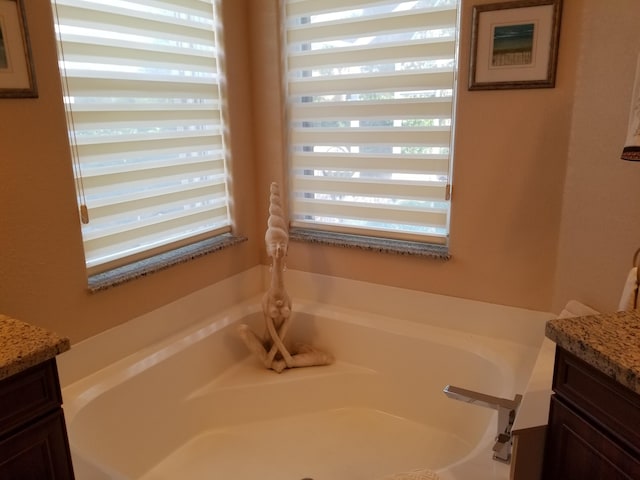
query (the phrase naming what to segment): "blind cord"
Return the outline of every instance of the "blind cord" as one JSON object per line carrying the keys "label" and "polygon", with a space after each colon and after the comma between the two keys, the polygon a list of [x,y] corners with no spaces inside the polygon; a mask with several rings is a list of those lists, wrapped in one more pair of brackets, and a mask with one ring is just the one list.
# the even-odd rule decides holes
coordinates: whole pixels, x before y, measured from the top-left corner
{"label": "blind cord", "polygon": [[76,130],[74,120],[69,102],[71,98],[69,92],[70,92],[65,64],[64,48],[59,23],[58,4],[54,0],[54,11],[56,19],[55,27],[57,39],[57,46],[59,53],[59,67],[65,71],[62,77],[62,86],[65,100],[65,114],[67,122],[69,135],[71,138],[70,145],[76,190],[79,200],[79,211],[82,224],[89,224],[89,216],[79,154],[77,146]]}

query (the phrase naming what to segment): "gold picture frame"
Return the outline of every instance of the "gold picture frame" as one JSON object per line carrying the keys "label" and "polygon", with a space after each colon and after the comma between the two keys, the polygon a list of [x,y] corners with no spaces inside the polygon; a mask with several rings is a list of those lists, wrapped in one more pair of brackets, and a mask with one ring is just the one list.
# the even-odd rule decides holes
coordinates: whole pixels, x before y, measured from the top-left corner
{"label": "gold picture frame", "polygon": [[469,90],[483,90],[533,88],[553,88],[555,84],[562,6],[562,0],[518,0],[514,1],[479,5],[473,7],[470,69],[469,74]]}
{"label": "gold picture frame", "polygon": [[38,96],[25,13],[23,0],[0,0],[0,98],[33,98]]}

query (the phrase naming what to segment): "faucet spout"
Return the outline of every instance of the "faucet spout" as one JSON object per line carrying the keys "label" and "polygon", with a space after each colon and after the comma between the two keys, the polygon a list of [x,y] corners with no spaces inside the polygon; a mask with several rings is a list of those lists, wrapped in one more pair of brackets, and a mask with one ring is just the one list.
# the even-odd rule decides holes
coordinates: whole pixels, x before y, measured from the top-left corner
{"label": "faucet spout", "polygon": [[443,391],[447,397],[457,400],[493,409],[498,411],[498,420],[496,440],[493,449],[493,459],[506,463],[510,462],[512,446],[512,436],[511,431],[519,405],[522,399],[522,395],[516,395],[514,399],[509,399],[497,397],[450,385],[447,385]]}
{"label": "faucet spout", "polygon": [[473,391],[450,385],[447,385],[443,391],[448,397],[468,403],[472,403],[481,406],[498,410],[500,408],[513,409],[517,409],[521,400],[522,396],[518,395],[512,400],[493,396]]}

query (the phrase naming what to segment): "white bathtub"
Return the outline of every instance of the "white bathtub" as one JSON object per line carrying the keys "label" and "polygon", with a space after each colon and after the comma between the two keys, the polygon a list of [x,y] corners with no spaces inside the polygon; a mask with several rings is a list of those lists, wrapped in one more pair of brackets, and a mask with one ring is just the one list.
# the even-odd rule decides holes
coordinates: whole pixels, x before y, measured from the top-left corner
{"label": "white bathtub", "polygon": [[[511,314],[514,331],[491,337],[463,330],[458,323],[453,330],[403,314],[407,303],[399,303],[398,316],[379,315],[364,307],[360,310],[294,297],[294,321],[289,340],[305,341],[336,356],[334,365],[287,370],[281,374],[266,370],[249,354],[236,333],[238,323],[248,323],[261,332],[262,322],[258,295],[202,319],[113,361],[87,368],[102,351],[110,351],[103,338],[85,340],[60,361],[65,413],[77,480],[130,479],[150,480],[251,479],[377,480],[394,473],[418,469],[434,469],[443,480],[508,480],[509,467],[490,459],[496,425],[496,412],[446,398],[441,389],[448,383],[493,395],[512,398],[525,387],[543,336],[545,314],[495,306],[496,313]],[[387,291],[386,301],[406,302],[416,292]],[[138,334],[125,324],[106,335],[113,340]],[[472,306],[458,299],[443,299],[452,306],[462,303],[464,312]],[[493,309],[486,304],[477,304],[480,316]],[[508,319],[499,319],[499,325],[509,325]]]}

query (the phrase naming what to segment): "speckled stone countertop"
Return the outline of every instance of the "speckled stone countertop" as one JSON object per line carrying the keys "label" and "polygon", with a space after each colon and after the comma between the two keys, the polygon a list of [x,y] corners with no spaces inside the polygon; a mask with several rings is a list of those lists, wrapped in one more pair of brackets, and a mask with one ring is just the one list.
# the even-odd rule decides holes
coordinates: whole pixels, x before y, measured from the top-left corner
{"label": "speckled stone countertop", "polygon": [[621,384],[640,394],[640,312],[634,311],[589,316],[549,320],[546,325],[546,336],[555,342],[559,346],[572,353],[597,369],[616,380]]}
{"label": "speckled stone countertop", "polygon": [[0,314],[0,380],[6,378],[52,358],[70,348],[70,342],[68,338],[61,337],[54,333],[2,314]]}

